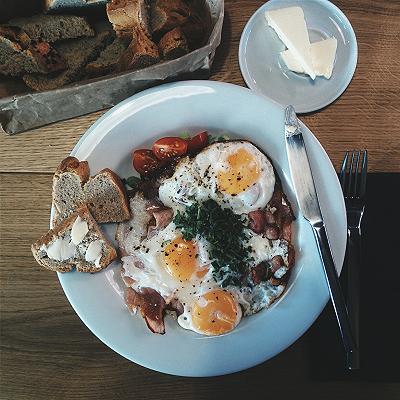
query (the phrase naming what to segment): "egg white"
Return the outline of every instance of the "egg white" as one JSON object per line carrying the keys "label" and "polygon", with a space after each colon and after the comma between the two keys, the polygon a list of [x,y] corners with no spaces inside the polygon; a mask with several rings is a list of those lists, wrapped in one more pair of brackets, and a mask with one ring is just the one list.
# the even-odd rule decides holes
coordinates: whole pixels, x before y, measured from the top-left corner
{"label": "egg white", "polygon": [[[212,199],[223,207],[229,207],[237,214],[242,214],[259,209],[265,208],[272,196],[275,185],[275,176],[273,168],[267,157],[250,142],[241,141],[215,143],[202,150],[194,159],[185,158],[178,164],[172,177],[163,181],[159,189],[160,200],[167,206],[175,210],[193,203]],[[218,174],[229,169],[227,161],[228,157],[240,149],[244,149],[251,154],[259,169],[260,173],[253,185],[244,191],[234,196],[220,191],[218,187]]]}

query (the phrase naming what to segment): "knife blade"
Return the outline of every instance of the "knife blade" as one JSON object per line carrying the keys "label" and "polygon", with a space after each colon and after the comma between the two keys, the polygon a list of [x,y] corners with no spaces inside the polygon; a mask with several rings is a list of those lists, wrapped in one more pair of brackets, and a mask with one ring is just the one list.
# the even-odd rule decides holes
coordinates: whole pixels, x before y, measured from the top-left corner
{"label": "knife blade", "polygon": [[332,303],[338,323],[344,348],[346,353],[346,364],[349,369],[357,369],[355,361],[357,349],[352,332],[348,314],[330,248],[324,222],[319,203],[301,129],[293,106],[288,106],[285,110],[285,137],[287,154],[290,171],[300,210],[304,217],[311,225],[317,245],[322,263]]}

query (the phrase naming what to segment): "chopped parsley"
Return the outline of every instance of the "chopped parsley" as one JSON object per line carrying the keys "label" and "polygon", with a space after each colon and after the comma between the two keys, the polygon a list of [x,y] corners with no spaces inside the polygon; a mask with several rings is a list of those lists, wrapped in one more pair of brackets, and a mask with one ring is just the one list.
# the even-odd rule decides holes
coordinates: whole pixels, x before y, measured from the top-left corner
{"label": "chopped parsley", "polygon": [[221,208],[214,200],[210,199],[202,203],[196,203],[186,208],[184,214],[178,211],[173,221],[177,228],[181,229],[184,240],[191,240],[198,235],[206,240],[209,244],[209,255],[212,260],[214,279],[224,287],[231,285],[239,286],[245,273],[246,263],[250,260],[249,253],[249,248],[244,246],[247,238],[245,231],[246,224],[240,215],[236,215],[228,208]]}
{"label": "chopped parsley", "polygon": [[135,189],[140,185],[141,181],[142,180],[138,177],[134,176],[130,176],[130,177],[122,179],[122,182],[126,185],[127,185],[133,189]]}

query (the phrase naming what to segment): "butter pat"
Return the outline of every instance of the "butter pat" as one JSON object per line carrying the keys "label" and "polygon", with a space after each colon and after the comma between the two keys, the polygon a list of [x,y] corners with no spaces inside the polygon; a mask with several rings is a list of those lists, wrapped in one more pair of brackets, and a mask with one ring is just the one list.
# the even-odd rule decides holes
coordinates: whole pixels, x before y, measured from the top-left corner
{"label": "butter pat", "polygon": [[85,254],[85,260],[88,262],[95,262],[95,264],[98,268],[100,265],[100,261],[102,254],[101,252],[102,248],[102,241],[100,240],[96,240],[92,242],[91,242],[88,247]]}
{"label": "butter pat", "polygon": [[[337,45],[337,39],[333,37],[328,39],[317,42],[311,44],[311,54],[313,65],[314,71],[317,76],[323,76],[328,79],[331,77],[336,53]],[[294,72],[301,73],[305,72],[300,63],[293,54],[290,50],[286,50],[280,53],[285,63],[290,70]]]}
{"label": "butter pat", "polygon": [[265,16],[269,26],[271,26],[285,45],[290,51],[301,66],[304,72],[310,76],[314,80],[316,76],[313,65],[311,54],[311,48],[306,24],[303,11],[301,7],[290,7],[276,10],[266,11]]}
{"label": "butter pat", "polygon": [[62,238],[58,238],[47,247],[43,245],[43,249],[47,254],[47,256],[51,259],[58,261],[64,261],[74,257],[75,251],[76,248],[74,244],[70,242],[68,238]]}
{"label": "butter pat", "polygon": [[72,227],[71,234],[71,241],[76,245],[80,244],[88,232],[89,230],[87,222],[84,220],[82,220],[80,216],[78,216],[75,221]]}

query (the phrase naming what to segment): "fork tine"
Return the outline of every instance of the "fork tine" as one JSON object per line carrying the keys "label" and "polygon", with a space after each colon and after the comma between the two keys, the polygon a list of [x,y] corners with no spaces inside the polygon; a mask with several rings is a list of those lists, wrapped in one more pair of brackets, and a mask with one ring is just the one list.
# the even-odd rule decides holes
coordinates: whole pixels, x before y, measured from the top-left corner
{"label": "fork tine", "polygon": [[361,179],[359,193],[359,197],[361,198],[365,196],[366,189],[367,171],[367,150],[364,150],[363,152],[363,156],[361,168]]}
{"label": "fork tine", "polygon": [[360,178],[361,172],[359,172],[359,167],[361,150],[357,150],[356,162],[355,166],[354,175],[354,182],[353,193],[353,197],[358,197],[359,195],[359,193],[358,182]]}
{"label": "fork tine", "polygon": [[354,160],[354,150],[353,150],[351,155],[351,159],[350,164],[348,175],[348,181],[346,193],[346,196],[351,197],[352,195],[353,176]]}
{"label": "fork tine", "polygon": [[345,192],[346,175],[346,171],[348,156],[349,154],[347,150],[345,153],[340,172],[339,178],[343,193]]}

